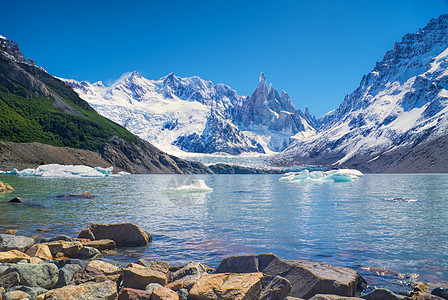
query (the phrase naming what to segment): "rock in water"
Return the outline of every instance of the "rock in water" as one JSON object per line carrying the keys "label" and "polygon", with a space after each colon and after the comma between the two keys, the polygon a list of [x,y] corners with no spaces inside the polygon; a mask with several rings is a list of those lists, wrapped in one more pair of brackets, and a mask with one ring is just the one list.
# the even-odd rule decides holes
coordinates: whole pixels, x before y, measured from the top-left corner
{"label": "rock in water", "polygon": [[78,285],[69,285],[61,288],[55,289],[50,291],[45,294],[45,299],[62,299],[79,300],[92,299],[117,300],[117,287],[115,283],[111,281],[105,281],[103,282],[95,283],[91,283],[91,282]]}
{"label": "rock in water", "polygon": [[65,194],[56,196],[56,198],[63,199],[93,199],[96,197],[90,192],[82,192],[84,193],[70,194]]}
{"label": "rock in water", "polygon": [[260,295],[261,291],[263,274],[258,272],[259,273],[231,274],[226,273],[218,274],[208,274],[204,275],[196,281],[189,293],[189,297],[200,300],[205,299],[216,299],[255,300],[260,299]]}
{"label": "rock in water", "polygon": [[58,270],[57,266],[51,263],[45,263],[41,264],[17,264],[10,267],[6,272],[18,272],[20,280],[20,285],[23,285],[31,287],[39,287],[47,289],[52,289],[56,284],[58,280]]}
{"label": "rock in water", "polygon": [[358,275],[356,271],[347,268],[334,266],[313,261],[295,260],[284,260],[279,258],[273,254],[262,254],[258,255],[236,256],[227,258],[223,260],[214,273],[240,273],[261,272],[266,275],[273,276],[280,275],[286,279],[291,283],[291,290],[288,296],[303,298],[309,298],[317,294],[333,294],[343,296],[354,296],[358,288],[358,284],[364,281],[362,277]]}
{"label": "rock in water", "polygon": [[113,240],[118,247],[146,246],[152,239],[151,235],[143,230],[137,225],[130,223],[122,223],[120,224],[92,224],[87,228],[82,230],[78,237],[79,238],[87,238],[92,240],[109,239]]}
{"label": "rock in water", "polygon": [[0,193],[9,193],[14,191],[14,190],[11,185],[10,185],[7,183],[0,181]]}
{"label": "rock in water", "polygon": [[30,248],[35,243],[34,239],[28,237],[22,236],[18,236],[6,234],[0,234],[0,251],[7,251],[15,249],[24,252]]}

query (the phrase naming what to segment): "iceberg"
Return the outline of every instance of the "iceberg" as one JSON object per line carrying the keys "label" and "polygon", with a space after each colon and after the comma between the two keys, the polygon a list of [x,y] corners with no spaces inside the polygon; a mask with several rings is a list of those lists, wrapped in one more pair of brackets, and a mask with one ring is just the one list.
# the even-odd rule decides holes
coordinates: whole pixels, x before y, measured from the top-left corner
{"label": "iceberg", "polygon": [[198,179],[192,179],[191,184],[185,185],[183,185],[179,187],[169,188],[166,189],[166,192],[172,194],[193,193],[206,193],[213,192],[213,189],[209,187],[205,184],[204,180]]}
{"label": "iceberg", "polygon": [[35,169],[31,168],[25,169],[20,171],[15,168],[10,171],[3,172],[2,175],[14,175],[22,177],[108,177],[113,176],[113,167],[106,168],[98,167],[93,168],[88,166],[80,165],[69,165],[49,164],[47,165],[42,165]]}
{"label": "iceberg", "polygon": [[281,181],[287,181],[292,182],[296,181],[303,182],[350,182],[365,175],[361,172],[353,169],[342,169],[326,171],[310,171],[306,169],[300,172],[292,172],[284,174],[285,175],[278,180]]}

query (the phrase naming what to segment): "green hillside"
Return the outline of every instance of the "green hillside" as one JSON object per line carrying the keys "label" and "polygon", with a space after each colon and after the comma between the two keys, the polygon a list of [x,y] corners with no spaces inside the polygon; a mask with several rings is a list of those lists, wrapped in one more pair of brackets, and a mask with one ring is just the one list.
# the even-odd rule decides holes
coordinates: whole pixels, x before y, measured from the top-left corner
{"label": "green hillside", "polygon": [[[64,146],[92,150],[100,150],[113,135],[122,137],[129,141],[138,141],[135,137],[125,129],[119,125],[99,115],[69,87],[61,81],[34,67],[22,65],[19,73],[27,73],[28,79],[20,83],[15,81],[13,76],[6,76],[9,72],[0,72],[0,140],[15,142],[38,142],[58,146]],[[44,85],[39,88],[44,92],[32,91],[30,87],[36,84],[32,80],[37,80]],[[8,62],[4,61],[0,66],[0,70],[10,67],[14,67]],[[61,108],[55,105],[56,97],[60,97],[59,102],[66,106]]]}

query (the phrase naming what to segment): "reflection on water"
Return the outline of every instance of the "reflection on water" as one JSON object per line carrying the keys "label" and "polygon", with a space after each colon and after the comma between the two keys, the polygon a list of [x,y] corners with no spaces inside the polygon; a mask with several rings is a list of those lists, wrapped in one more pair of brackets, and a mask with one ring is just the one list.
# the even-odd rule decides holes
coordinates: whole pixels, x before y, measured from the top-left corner
{"label": "reflection on water", "polygon": [[[374,283],[399,277],[391,273],[380,275],[361,267],[389,269],[397,273],[419,273],[421,280],[448,281],[448,175],[368,175],[351,183],[326,183],[310,184],[278,181],[281,175],[180,175],[137,175],[111,178],[83,178],[77,179],[25,178],[0,176],[0,180],[8,182],[16,189],[15,193],[0,197],[0,228],[20,229],[19,234],[48,236],[61,233],[76,236],[81,228],[92,223],[134,222],[153,234],[155,240],[150,246],[133,249],[123,249],[111,254],[112,259],[132,260],[136,257],[167,260],[177,263],[199,260],[216,267],[223,257],[230,255],[271,252],[288,259],[312,259],[332,264],[354,268]],[[201,179],[214,190],[211,194],[191,193],[174,195],[164,192],[169,186],[186,184],[193,179]],[[89,191],[96,195],[96,199],[56,199],[56,195]],[[25,205],[4,203],[13,197],[33,198],[36,205]],[[383,199],[418,199],[418,202],[406,201],[387,201]]]}

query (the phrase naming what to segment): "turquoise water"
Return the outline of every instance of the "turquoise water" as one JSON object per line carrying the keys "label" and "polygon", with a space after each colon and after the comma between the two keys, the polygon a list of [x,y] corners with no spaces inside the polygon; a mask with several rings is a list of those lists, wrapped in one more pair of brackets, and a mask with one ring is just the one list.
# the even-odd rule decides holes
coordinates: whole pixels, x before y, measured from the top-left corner
{"label": "turquoise water", "polygon": [[[50,236],[60,233],[76,236],[81,228],[91,223],[134,222],[153,234],[154,241],[149,247],[125,249],[110,256],[116,260],[132,261],[139,257],[164,260],[176,263],[200,260],[215,268],[225,256],[242,254],[270,252],[287,259],[310,259],[356,269],[372,284],[399,284],[401,279],[395,275],[378,276],[361,268],[368,266],[387,268],[400,273],[418,273],[420,281],[435,282],[448,282],[448,175],[369,175],[350,183],[304,183],[279,181],[280,175],[200,175],[196,176],[178,175],[135,175],[107,178],[23,178],[12,176],[0,176],[0,180],[10,183],[16,189],[16,193],[0,196],[0,228],[14,228],[20,230],[19,234]],[[203,179],[214,191],[207,194],[168,194],[163,190],[187,182],[193,178]],[[96,199],[56,200],[55,195],[88,191],[96,195]],[[5,202],[15,196],[34,199],[30,204],[10,204]],[[413,202],[383,200],[396,197],[420,200]]]}

